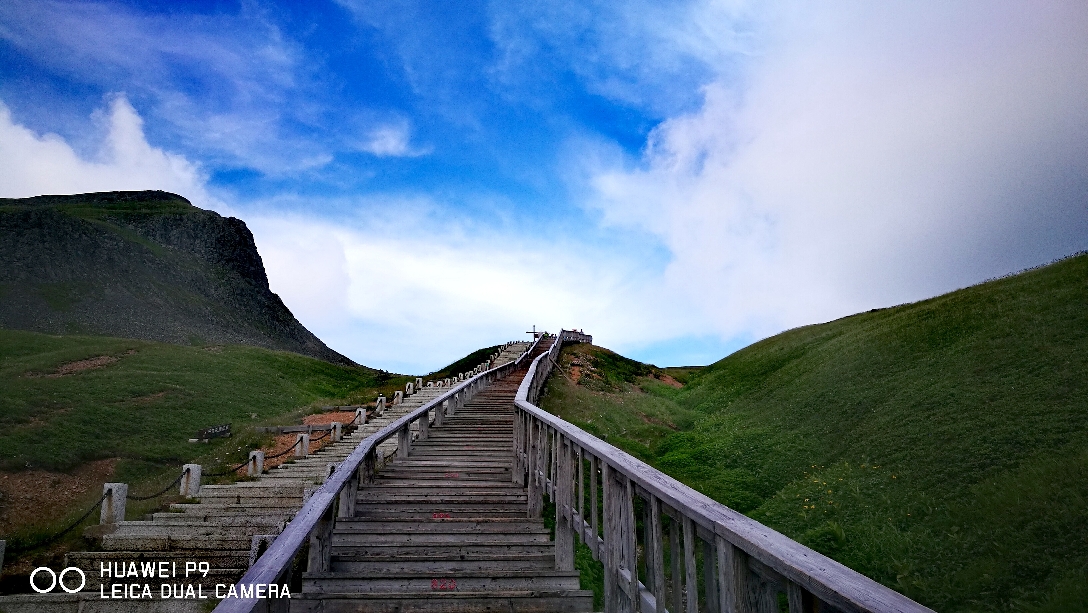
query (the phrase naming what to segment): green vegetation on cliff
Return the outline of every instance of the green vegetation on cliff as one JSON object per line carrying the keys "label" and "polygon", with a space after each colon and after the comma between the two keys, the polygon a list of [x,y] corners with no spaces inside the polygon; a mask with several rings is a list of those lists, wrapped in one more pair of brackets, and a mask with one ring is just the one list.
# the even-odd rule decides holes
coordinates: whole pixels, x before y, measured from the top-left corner
{"label": "green vegetation on cliff", "polygon": [[183,344],[242,344],[294,352],[347,366],[355,363],[332,350],[300,324],[270,287],[252,235],[243,221],[197,208],[180,196],[160,191],[99,193],[0,200],[0,327],[56,334],[102,335]]}
{"label": "green vegetation on cliff", "polygon": [[574,346],[564,350],[560,363],[571,378],[553,376],[541,404],[714,498],[940,611],[1088,611],[1088,356],[1088,256],[1082,254],[1059,263],[927,300],[788,331],[750,346],[704,369],[672,372],[629,362],[604,349]]}

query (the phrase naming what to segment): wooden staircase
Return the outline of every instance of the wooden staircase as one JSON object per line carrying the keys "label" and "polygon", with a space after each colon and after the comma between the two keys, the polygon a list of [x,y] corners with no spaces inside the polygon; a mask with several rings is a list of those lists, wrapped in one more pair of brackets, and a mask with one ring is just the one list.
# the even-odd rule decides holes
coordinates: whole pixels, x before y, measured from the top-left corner
{"label": "wooden staircase", "polygon": [[396,612],[592,612],[592,591],[580,590],[578,571],[555,571],[555,547],[541,518],[527,518],[527,489],[512,483],[513,398],[525,371],[517,371],[478,394],[439,427],[432,427],[428,437],[414,442],[408,458],[399,458],[377,474],[375,482],[358,491],[355,517],[337,519],[333,533],[330,572],[304,574],[302,593],[291,600],[291,613]]}

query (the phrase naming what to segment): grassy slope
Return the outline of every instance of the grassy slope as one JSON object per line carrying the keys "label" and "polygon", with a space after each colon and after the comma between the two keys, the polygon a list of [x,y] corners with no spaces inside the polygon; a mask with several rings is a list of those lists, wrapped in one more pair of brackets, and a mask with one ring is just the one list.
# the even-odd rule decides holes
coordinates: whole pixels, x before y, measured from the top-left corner
{"label": "grassy slope", "polygon": [[469,371],[484,362],[489,356],[497,351],[500,346],[496,346],[481,348],[454,362],[441,369],[424,376],[427,381],[434,380],[443,379],[447,377],[453,377],[461,373]]}
{"label": "grassy slope", "polygon": [[[114,478],[131,484],[135,492],[145,492],[172,479],[181,463],[197,460],[211,469],[244,460],[247,452],[266,438],[252,433],[250,426],[292,422],[316,405],[368,402],[381,390],[401,389],[408,378],[361,368],[340,366],[296,354],[242,346],[199,348],[107,337],[59,336],[0,329],[0,468],[11,471],[29,467],[67,471],[86,462],[106,458],[121,458]],[[195,446],[187,442],[200,428],[231,422],[236,436]],[[99,356],[118,358],[104,367],[57,377],[42,376],[56,372],[61,365]],[[56,509],[43,514],[41,530],[47,530],[88,504],[80,499],[69,509]]]}
{"label": "grassy slope", "polygon": [[755,344],[691,375],[680,391],[633,372],[630,366],[618,385],[606,381],[617,359],[590,348],[568,348],[561,363],[577,360],[592,366],[587,385],[573,386],[560,376],[551,380],[544,406],[601,435],[705,493],[940,611],[1087,610],[1088,594],[1088,364],[1088,256],[1082,255],[1051,266],[920,302],[793,330]]}

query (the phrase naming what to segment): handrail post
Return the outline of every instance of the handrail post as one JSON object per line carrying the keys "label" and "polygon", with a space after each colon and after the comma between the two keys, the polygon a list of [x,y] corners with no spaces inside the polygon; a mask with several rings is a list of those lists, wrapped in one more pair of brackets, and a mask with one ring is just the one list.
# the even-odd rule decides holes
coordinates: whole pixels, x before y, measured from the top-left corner
{"label": "handrail post", "polygon": [[265,455],[262,450],[250,451],[247,467],[247,476],[256,476],[263,473]]}
{"label": "handrail post", "polygon": [[180,484],[180,495],[189,498],[195,498],[199,496],[201,487],[202,467],[198,464],[187,464],[183,466],[184,475]]}
{"label": "handrail post", "polygon": [[103,486],[103,494],[108,494],[102,504],[100,514],[100,524],[118,524],[124,521],[125,515],[126,499],[128,491],[128,485],[123,483],[105,483]]}
{"label": "handrail post", "polygon": [[329,572],[331,559],[331,540],[334,524],[333,514],[334,508],[331,506],[318,521],[310,534],[307,571],[311,573],[318,572]]}
{"label": "handrail post", "polygon": [[430,415],[428,411],[422,415],[419,420],[419,434],[418,439],[423,440],[427,438],[429,434],[430,422]]}
{"label": "handrail post", "polygon": [[554,489],[555,493],[554,498],[556,510],[555,529],[555,548],[556,570],[567,571],[574,570],[574,539],[572,515],[573,508],[573,474],[571,462],[572,451],[570,441],[561,435],[557,440],[558,466],[557,474],[553,475]]}
{"label": "handrail post", "polygon": [[405,458],[409,457],[411,439],[410,424],[406,424],[398,430],[398,442],[397,457],[401,458]]}
{"label": "handrail post", "polygon": [[309,449],[310,437],[308,433],[299,433],[297,436],[295,449],[294,453],[295,457],[307,457],[309,454]]}
{"label": "handrail post", "polygon": [[525,423],[528,417],[515,406],[514,413],[513,452],[514,456],[513,460],[512,481],[517,485],[522,487],[526,486],[525,477],[525,461],[523,455],[525,451]]}
{"label": "handrail post", "polygon": [[353,479],[348,480],[346,484],[339,494],[339,500],[337,518],[349,518],[355,515],[356,500],[360,483],[363,479],[363,475],[364,467],[361,465]]}
{"label": "handrail post", "polygon": [[541,461],[540,436],[542,425],[534,419],[529,418],[528,431],[528,465],[529,470],[528,479],[528,508],[527,517],[532,518],[537,518],[541,516],[543,509],[543,489],[539,474]]}

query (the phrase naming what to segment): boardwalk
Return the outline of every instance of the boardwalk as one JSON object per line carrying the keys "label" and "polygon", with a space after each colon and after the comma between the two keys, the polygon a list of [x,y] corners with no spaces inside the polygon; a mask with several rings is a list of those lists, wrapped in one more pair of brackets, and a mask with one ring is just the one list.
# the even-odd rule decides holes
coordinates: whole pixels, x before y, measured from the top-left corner
{"label": "boardwalk", "polygon": [[302,597],[291,600],[291,612],[526,611],[592,611],[592,592],[580,590],[577,571],[555,571],[555,549],[542,519],[527,519],[527,490],[512,481],[513,397],[525,371],[517,371],[477,395],[425,438],[414,443],[409,458],[399,458],[379,473],[374,483],[358,492],[355,517],[337,519],[333,534],[330,572],[304,574]]}

